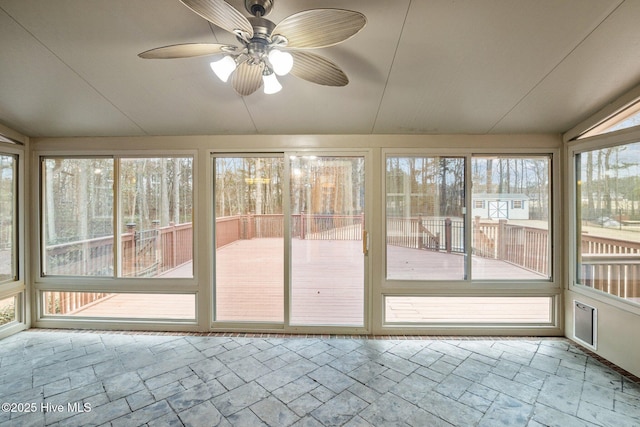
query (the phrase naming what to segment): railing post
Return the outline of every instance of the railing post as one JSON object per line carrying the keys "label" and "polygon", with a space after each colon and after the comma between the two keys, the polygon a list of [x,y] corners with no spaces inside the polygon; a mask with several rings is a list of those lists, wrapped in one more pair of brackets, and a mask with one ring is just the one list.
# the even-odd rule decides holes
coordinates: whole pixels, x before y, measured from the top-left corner
{"label": "railing post", "polygon": [[499,260],[504,260],[506,253],[506,244],[505,240],[506,234],[506,228],[507,220],[503,219],[500,219],[496,238],[498,245],[497,251]]}
{"label": "railing post", "polygon": [[153,229],[155,230],[154,237],[154,248],[153,246],[154,252],[155,263],[157,267],[158,265],[158,272],[160,269],[160,253],[159,249],[160,245],[159,241],[160,239],[160,233],[159,229],[160,221],[156,219],[152,221]]}
{"label": "railing post", "polygon": [[301,226],[300,224],[301,230],[301,239],[303,240],[305,239],[306,231],[306,224],[305,215],[304,211],[301,211],[300,218]]}
{"label": "railing post", "polygon": [[170,222],[169,224],[171,228],[172,251],[172,267],[175,267],[177,264],[177,236],[176,227],[174,222]]}
{"label": "railing post", "polygon": [[82,250],[81,269],[80,274],[82,275],[86,275],[90,270],[89,261],[90,263],[90,251],[88,242],[85,239],[82,244],[82,247],[81,252]]}
{"label": "railing post", "polygon": [[248,217],[247,226],[247,239],[252,240],[255,236],[255,215],[249,213]]}
{"label": "railing post", "polygon": [[417,219],[413,219],[411,220],[412,224],[411,228],[416,230],[417,234],[417,248],[422,250],[425,246],[424,242],[424,238],[421,226],[422,224],[422,218],[421,214],[419,214]]}
{"label": "railing post", "polygon": [[245,214],[244,214],[240,216],[240,239],[244,240],[249,239],[249,230],[248,232],[249,224],[249,216]]}
{"label": "railing post", "polygon": [[445,221],[445,240],[446,252],[451,254],[452,250],[452,222],[451,218],[446,218]]}
{"label": "railing post", "polygon": [[474,254],[484,256],[485,251],[484,250],[484,243],[481,238],[480,222],[480,216],[476,215],[474,218],[473,231],[472,250],[472,254]]}
{"label": "railing post", "polygon": [[127,231],[132,235],[132,244],[131,242],[132,250],[132,263],[131,261],[132,268],[132,272],[134,273],[134,277],[137,270],[137,259],[136,238],[136,234],[135,230],[136,224],[132,222],[126,224]]}

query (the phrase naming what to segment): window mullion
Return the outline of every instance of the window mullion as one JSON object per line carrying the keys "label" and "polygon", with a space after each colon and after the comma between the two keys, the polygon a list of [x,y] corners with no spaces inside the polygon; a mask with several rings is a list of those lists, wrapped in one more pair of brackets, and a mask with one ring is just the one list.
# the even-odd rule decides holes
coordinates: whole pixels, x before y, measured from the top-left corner
{"label": "window mullion", "polygon": [[121,203],[120,192],[120,157],[116,157],[112,160],[114,161],[113,170],[113,184],[112,188],[113,210],[114,244],[113,250],[114,278],[122,277],[121,256],[122,246],[120,229],[122,229],[120,210]]}

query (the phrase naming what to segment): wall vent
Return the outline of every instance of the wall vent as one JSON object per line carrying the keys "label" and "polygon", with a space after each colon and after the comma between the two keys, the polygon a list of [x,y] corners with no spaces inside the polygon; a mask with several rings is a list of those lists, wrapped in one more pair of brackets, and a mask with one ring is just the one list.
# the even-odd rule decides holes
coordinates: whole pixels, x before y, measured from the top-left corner
{"label": "wall vent", "polygon": [[574,301],[574,338],[578,341],[593,349],[596,349],[597,341],[597,309],[575,300]]}

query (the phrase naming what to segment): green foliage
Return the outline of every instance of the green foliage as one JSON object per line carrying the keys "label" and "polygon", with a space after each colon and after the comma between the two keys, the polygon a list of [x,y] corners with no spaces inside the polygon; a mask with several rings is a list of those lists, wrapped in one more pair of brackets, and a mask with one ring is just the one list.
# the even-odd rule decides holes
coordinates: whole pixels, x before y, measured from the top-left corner
{"label": "green foliage", "polygon": [[11,322],[15,320],[15,307],[12,300],[12,302],[11,303],[3,306],[0,306],[0,325],[3,325],[7,323]]}

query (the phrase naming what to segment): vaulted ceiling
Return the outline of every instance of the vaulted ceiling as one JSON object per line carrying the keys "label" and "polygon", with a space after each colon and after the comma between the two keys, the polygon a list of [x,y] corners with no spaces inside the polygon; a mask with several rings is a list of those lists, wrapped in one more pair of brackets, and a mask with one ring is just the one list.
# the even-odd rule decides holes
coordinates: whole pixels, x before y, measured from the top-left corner
{"label": "vaulted ceiling", "polygon": [[[341,134],[558,133],[566,131],[640,82],[640,0],[277,0],[269,19],[277,23],[290,14],[306,9],[333,7],[360,11],[369,21],[361,32],[340,45],[315,51],[339,65],[351,80],[346,87],[318,86],[290,75],[280,78],[284,90],[271,96],[259,91],[243,98],[213,75],[209,66],[212,57],[170,60],[144,60],[136,54],[163,45],[197,42],[238,44],[233,36],[192,12],[177,0],[0,0],[0,123],[28,136],[105,136],[259,134]],[[227,0],[239,10],[245,12],[243,0]]]}

